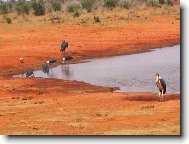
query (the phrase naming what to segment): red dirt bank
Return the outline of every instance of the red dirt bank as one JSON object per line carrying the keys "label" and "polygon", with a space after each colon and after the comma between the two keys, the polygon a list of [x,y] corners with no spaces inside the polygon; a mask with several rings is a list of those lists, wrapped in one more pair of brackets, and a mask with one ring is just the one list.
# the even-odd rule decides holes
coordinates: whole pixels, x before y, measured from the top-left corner
{"label": "red dirt bank", "polygon": [[[158,95],[154,93],[116,93],[110,92],[114,89],[94,86],[80,82],[72,81],[37,79],[25,79],[0,77],[0,122],[1,120],[0,131],[1,134],[94,134],[103,134],[150,135],[180,135],[180,95],[174,94],[169,94],[165,95],[167,101],[160,103]],[[6,76],[20,72],[32,68],[41,68],[41,63],[50,58],[56,58],[61,63],[59,48],[62,39],[69,41],[70,45],[67,52],[74,57],[74,62],[84,59],[108,56],[120,55],[136,53],[147,51],[153,48],[180,44],[180,23],[179,14],[167,15],[161,15],[152,14],[147,17],[143,14],[149,11],[148,9],[138,13],[140,16],[129,20],[115,16],[121,13],[113,10],[113,17],[110,26],[107,21],[97,24],[74,24],[70,23],[52,24],[47,22],[31,23],[27,26],[25,22],[20,30],[18,25],[0,24],[2,28],[0,31],[0,76]],[[25,57],[25,62],[22,68],[19,62],[19,56]]]}

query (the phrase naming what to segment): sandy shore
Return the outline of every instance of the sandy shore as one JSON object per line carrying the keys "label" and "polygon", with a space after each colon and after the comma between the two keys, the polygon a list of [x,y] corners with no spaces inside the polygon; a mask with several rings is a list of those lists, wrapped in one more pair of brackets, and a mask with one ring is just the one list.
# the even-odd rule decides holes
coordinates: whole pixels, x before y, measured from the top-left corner
{"label": "sandy shore", "polygon": [[[176,45],[180,43],[180,21],[179,14],[167,15],[162,15],[158,14],[146,16],[144,13],[150,9],[138,11],[139,17],[135,17],[131,20],[123,19],[119,17],[121,11],[112,11],[111,23],[107,27],[108,20],[98,24],[91,23],[85,24],[66,23],[54,24],[47,22],[40,22],[36,23],[32,22],[28,25],[24,23],[9,25],[1,23],[0,36],[0,92],[0,100],[1,104],[0,113],[0,119],[1,123],[0,130],[0,134],[84,134],[111,135],[115,134],[130,135],[180,135],[180,95],[174,94],[166,94],[165,102],[159,102],[158,93],[145,93],[141,92],[127,93],[116,93],[112,92],[115,88],[93,86],[82,82],[48,79],[23,79],[6,77],[8,76],[22,72],[28,69],[37,69],[41,68],[41,63],[50,58],[56,58],[60,64],[62,58],[59,48],[62,39],[65,39],[71,43],[66,53],[75,57],[73,63],[85,59],[130,54],[143,52],[155,48]],[[25,63],[20,66],[19,59],[22,55],[25,59]],[[108,15],[105,12],[104,17]]]}

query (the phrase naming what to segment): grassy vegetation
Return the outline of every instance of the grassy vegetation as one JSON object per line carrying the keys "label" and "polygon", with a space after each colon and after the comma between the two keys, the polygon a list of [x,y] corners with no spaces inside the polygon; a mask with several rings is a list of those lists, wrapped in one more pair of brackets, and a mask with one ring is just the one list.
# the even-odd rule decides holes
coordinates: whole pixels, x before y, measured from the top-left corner
{"label": "grassy vegetation", "polygon": [[146,5],[147,6],[153,7],[157,7],[161,5],[173,6],[173,0],[140,0],[142,1],[136,0],[77,0],[73,1],[57,0],[35,0],[29,1],[24,0],[20,1],[0,1],[0,14],[5,14],[9,13],[16,12],[19,14],[26,13],[24,14],[29,14],[30,12],[37,16],[46,14],[47,13],[52,11],[48,11],[49,7],[55,12],[60,11],[64,12],[66,11],[71,12],[75,12],[79,10],[79,9],[84,11],[85,10],[88,12],[92,12],[98,8],[105,8],[109,9],[120,8],[124,8],[128,9],[132,7],[138,7]]}
{"label": "grassy vegetation", "polygon": [[[108,22],[113,23],[114,19],[127,20],[132,20],[140,16],[139,10],[145,7],[152,8],[155,10],[147,12],[154,15],[157,14],[174,14],[180,10],[176,11],[174,6],[172,0],[114,0],[77,0],[73,1],[55,0],[33,0],[31,1],[25,1],[11,3],[9,2],[0,2],[0,23],[8,23],[8,24],[12,23],[14,24],[18,22],[31,21],[35,22],[38,21],[42,22],[49,21],[53,23],[60,23],[62,22],[80,24],[100,23],[102,24]],[[115,9],[115,11],[120,10],[125,11],[123,13],[112,14],[116,16],[107,16],[110,10]],[[104,14],[107,13],[107,15]]]}

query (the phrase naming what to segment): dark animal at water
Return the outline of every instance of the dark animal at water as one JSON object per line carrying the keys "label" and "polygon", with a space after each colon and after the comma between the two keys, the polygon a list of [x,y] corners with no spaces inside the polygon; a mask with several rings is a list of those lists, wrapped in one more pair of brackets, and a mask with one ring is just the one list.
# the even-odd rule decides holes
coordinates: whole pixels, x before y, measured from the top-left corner
{"label": "dark animal at water", "polygon": [[63,61],[67,61],[73,59],[73,57],[71,56],[64,56],[63,59]]}
{"label": "dark animal at water", "polygon": [[45,73],[49,73],[49,70],[50,64],[55,63],[57,61],[54,59],[50,59],[45,63],[43,63],[42,68],[43,72]]}
{"label": "dark animal at water", "polygon": [[34,77],[34,74],[32,70],[27,70],[26,73],[26,77]]}
{"label": "dark animal at water", "polygon": [[45,73],[49,73],[49,64],[47,63],[43,63],[42,67],[42,71]]}
{"label": "dark animal at water", "polygon": [[55,63],[57,61],[55,59],[51,59],[46,62],[48,63]]}
{"label": "dark animal at water", "polygon": [[[72,60],[74,58],[71,56],[64,56],[63,58],[63,62],[61,62],[65,64],[65,67],[67,65],[66,61]],[[69,65],[68,64],[68,66],[69,66]]]}
{"label": "dark animal at water", "polygon": [[163,96],[166,92],[166,84],[163,78],[160,77],[158,73],[156,75],[156,84],[159,90],[159,93],[160,101],[163,101]]}
{"label": "dark animal at water", "polygon": [[64,40],[61,45],[60,51],[64,52],[64,54],[67,47],[68,49],[68,42]]}

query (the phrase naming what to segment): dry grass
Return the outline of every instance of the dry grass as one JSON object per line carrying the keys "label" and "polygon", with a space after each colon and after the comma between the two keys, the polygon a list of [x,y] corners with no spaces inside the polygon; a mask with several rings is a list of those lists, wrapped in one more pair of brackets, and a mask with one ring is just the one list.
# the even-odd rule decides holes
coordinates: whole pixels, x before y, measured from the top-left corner
{"label": "dry grass", "polygon": [[[126,9],[116,9],[112,11],[108,10],[97,10],[91,13],[87,13],[81,14],[80,18],[79,16],[74,18],[72,14],[64,12],[64,13],[58,12],[60,13],[50,13],[43,16],[39,16],[37,17],[32,15],[26,16],[19,16],[16,14],[8,14],[6,15],[12,19],[12,25],[11,23],[9,27],[2,16],[4,15],[0,15],[0,24],[2,28],[0,31],[0,33],[8,32],[10,31],[12,32],[17,29],[21,29],[21,31],[26,30],[30,30],[34,27],[40,29],[45,28],[44,25],[52,22],[51,19],[52,19],[52,15],[56,15],[60,19],[60,23],[64,23],[70,25],[90,25],[97,26],[95,25],[106,26],[117,26],[117,22],[119,19],[119,25],[123,25],[127,24],[130,20],[138,22],[142,22],[140,21],[142,20],[137,18],[144,18],[144,20],[152,15],[163,15],[161,14],[168,15],[178,15],[180,14],[180,10],[179,6],[170,7],[166,6],[161,7],[163,8],[133,8],[128,10]],[[101,21],[100,23],[95,23],[94,19],[95,15],[99,17]],[[7,27],[9,28],[7,29],[3,29]]]}

